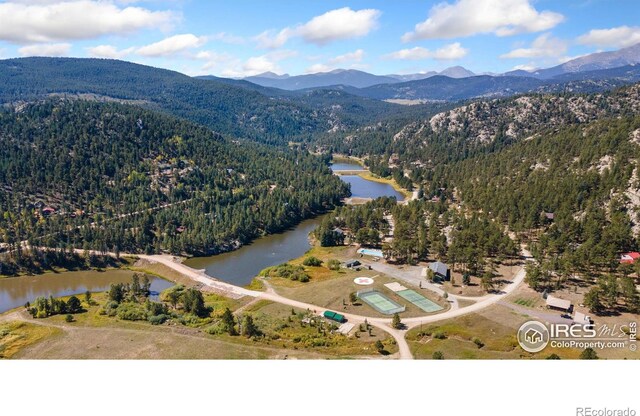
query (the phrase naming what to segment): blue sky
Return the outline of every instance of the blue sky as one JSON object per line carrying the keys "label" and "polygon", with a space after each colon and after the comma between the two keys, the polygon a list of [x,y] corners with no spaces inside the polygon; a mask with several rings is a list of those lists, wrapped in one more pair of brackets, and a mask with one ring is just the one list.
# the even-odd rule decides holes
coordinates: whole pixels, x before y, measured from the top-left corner
{"label": "blue sky", "polygon": [[553,66],[572,58],[597,51],[617,49],[640,42],[640,25],[637,0],[453,0],[351,1],[315,0],[283,1],[111,0],[7,0],[0,3],[0,58],[27,56],[64,56],[116,58],[180,71],[191,75],[210,74],[231,77],[240,77],[268,71],[293,75],[342,68],[355,68],[378,74],[422,72],[460,65],[479,73]]}

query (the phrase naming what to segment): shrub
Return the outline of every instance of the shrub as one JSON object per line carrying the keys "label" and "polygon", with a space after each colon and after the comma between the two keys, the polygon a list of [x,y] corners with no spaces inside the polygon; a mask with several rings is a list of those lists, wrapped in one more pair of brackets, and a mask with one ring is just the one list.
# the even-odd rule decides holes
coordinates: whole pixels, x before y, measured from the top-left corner
{"label": "shrub", "polygon": [[205,332],[211,335],[219,335],[225,333],[226,331],[225,327],[220,323],[222,322],[217,322],[216,324],[212,325],[209,326],[204,329]]}
{"label": "shrub", "polygon": [[303,265],[306,266],[310,266],[317,267],[321,266],[323,262],[319,259],[313,256],[308,256],[310,257],[305,258],[303,262]]}
{"label": "shrub", "polygon": [[328,268],[335,271],[340,270],[341,266],[341,262],[335,259],[332,259],[328,261]]}
{"label": "shrub", "polygon": [[580,355],[580,359],[594,360],[599,358],[596,352],[596,351],[591,348],[586,348]]}
{"label": "shrub", "polygon": [[110,301],[105,304],[100,312],[101,315],[106,315],[112,317],[116,315],[119,304],[114,301]]}
{"label": "shrub", "polygon": [[72,322],[73,322],[74,318],[73,315],[69,314],[67,314],[65,318],[65,321],[69,323]]}
{"label": "shrub", "polygon": [[436,339],[446,339],[446,334],[444,332],[440,331],[433,333],[433,337]]}
{"label": "shrub", "polygon": [[133,303],[127,302],[119,305],[116,310],[116,314],[120,319],[125,320],[134,321],[143,320],[147,320],[147,313],[140,304]]}
{"label": "shrub", "polygon": [[147,301],[145,305],[149,316],[154,316],[167,315],[168,313],[168,307],[164,303]]}
{"label": "shrub", "polygon": [[440,351],[435,351],[432,356],[433,359],[436,360],[443,360],[444,358],[444,354]]}
{"label": "shrub", "polygon": [[309,276],[305,272],[303,266],[295,266],[288,263],[285,263],[280,265],[267,268],[263,270],[260,274],[260,276],[267,277],[277,277],[289,279],[293,281],[309,282]]}
{"label": "shrub", "polygon": [[67,304],[67,309],[70,314],[77,313],[82,311],[82,307],[81,302],[76,296],[71,296],[68,301]]}
{"label": "shrub", "polygon": [[472,341],[478,348],[482,348],[485,345],[479,338],[475,337]]}
{"label": "shrub", "polygon": [[170,318],[170,316],[165,314],[161,314],[157,315],[149,316],[148,321],[153,325],[160,325]]}

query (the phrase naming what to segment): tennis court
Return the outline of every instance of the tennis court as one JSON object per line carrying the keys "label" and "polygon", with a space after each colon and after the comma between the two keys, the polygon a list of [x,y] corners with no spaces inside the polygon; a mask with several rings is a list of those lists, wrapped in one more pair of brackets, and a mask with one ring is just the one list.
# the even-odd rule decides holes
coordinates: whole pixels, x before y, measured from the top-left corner
{"label": "tennis court", "polygon": [[438,311],[444,308],[428,299],[411,289],[406,289],[395,293],[415,305],[422,310],[429,313]]}
{"label": "tennis court", "polygon": [[381,293],[375,290],[365,290],[357,292],[357,296],[366,303],[380,313],[388,315],[405,311],[405,307],[398,304]]}

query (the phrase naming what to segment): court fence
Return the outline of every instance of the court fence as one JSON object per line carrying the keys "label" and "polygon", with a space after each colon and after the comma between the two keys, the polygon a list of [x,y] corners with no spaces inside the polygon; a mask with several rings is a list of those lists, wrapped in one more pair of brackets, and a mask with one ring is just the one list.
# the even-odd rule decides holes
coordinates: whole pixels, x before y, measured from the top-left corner
{"label": "court fence", "polygon": [[[366,288],[356,292],[357,297],[362,300],[378,312],[386,315],[390,315],[403,312],[406,310],[406,306],[402,306],[390,299],[386,296],[377,290],[373,288]],[[376,302],[368,298],[372,295],[377,295],[382,298],[382,302]],[[387,304],[390,307],[383,308],[377,303]]]}

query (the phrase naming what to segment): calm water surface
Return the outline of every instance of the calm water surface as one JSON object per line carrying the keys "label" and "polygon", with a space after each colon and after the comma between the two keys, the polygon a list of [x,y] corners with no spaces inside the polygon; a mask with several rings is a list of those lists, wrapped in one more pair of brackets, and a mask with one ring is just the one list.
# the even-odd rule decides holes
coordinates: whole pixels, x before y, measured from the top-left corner
{"label": "calm water surface", "polygon": [[[307,236],[319,225],[323,217],[304,221],[294,228],[283,233],[268,236],[258,239],[251,244],[234,251],[213,256],[188,259],[185,264],[196,269],[204,269],[208,275],[230,283],[243,286],[249,284],[254,277],[264,268],[280,264],[301,256],[312,247]],[[351,184],[352,194],[357,197],[375,198],[382,196],[394,196],[400,201],[404,197],[389,185],[366,180],[358,176],[347,175],[339,177],[344,181]],[[335,164],[331,168],[354,170],[358,168],[362,169],[359,165],[347,164]]]}
{"label": "calm water surface", "polygon": [[304,221],[294,228],[283,233],[270,235],[257,239],[251,244],[234,251],[213,256],[192,258],[183,263],[195,269],[204,269],[208,275],[237,285],[247,285],[264,268],[280,264],[303,255],[311,246],[308,235],[319,225],[323,216]]}
{"label": "calm water surface", "polygon": [[[0,313],[23,305],[27,302],[32,302],[39,296],[47,297],[51,295],[55,297],[69,296],[75,294],[82,294],[89,290],[93,292],[107,291],[112,283],[126,283],[131,282],[131,278],[134,272],[129,270],[109,270],[102,272],[92,271],[79,271],[55,273],[50,273],[34,276],[24,276],[8,278],[0,278]],[[152,300],[161,291],[174,285],[172,282],[156,277],[150,277]]]}
{"label": "calm water surface", "polygon": [[339,163],[334,163],[330,165],[331,170],[335,171],[338,170],[343,170],[358,171],[365,170],[362,166],[354,163],[347,163],[337,162]]}
{"label": "calm water surface", "polygon": [[396,197],[397,201],[402,201],[404,198],[402,194],[397,191],[389,184],[370,181],[356,175],[342,175],[340,178],[351,185],[352,197],[369,198],[375,198],[384,196],[391,197]]}

